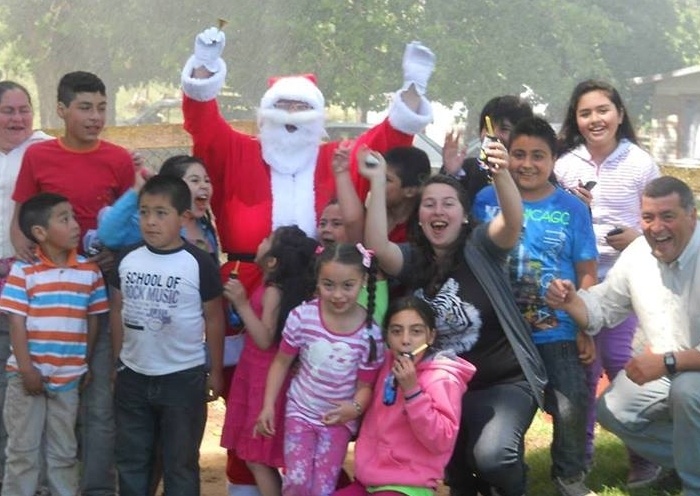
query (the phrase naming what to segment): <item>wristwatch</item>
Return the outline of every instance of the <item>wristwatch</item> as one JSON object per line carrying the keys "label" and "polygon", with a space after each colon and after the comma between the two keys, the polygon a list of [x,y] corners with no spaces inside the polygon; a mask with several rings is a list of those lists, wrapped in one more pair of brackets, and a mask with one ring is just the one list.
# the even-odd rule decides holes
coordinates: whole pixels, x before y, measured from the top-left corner
{"label": "wristwatch", "polygon": [[676,358],[673,352],[665,353],[663,358],[664,364],[667,370],[669,375],[674,375],[677,371],[677,365]]}

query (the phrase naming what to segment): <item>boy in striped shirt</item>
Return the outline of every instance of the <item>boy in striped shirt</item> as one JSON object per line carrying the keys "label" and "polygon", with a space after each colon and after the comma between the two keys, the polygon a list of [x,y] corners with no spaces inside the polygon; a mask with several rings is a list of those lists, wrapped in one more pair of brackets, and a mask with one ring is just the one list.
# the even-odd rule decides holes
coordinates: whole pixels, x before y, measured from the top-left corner
{"label": "boy in striped shirt", "polygon": [[98,266],[76,254],[81,232],[70,204],[65,197],[51,193],[40,193],[23,203],[19,212],[19,225],[25,235],[38,245],[35,262],[16,261],[12,267],[6,284],[0,296],[0,311],[8,313],[12,353],[7,363],[8,381],[6,401],[3,416],[8,434],[6,469],[2,486],[2,494],[33,496],[39,483],[41,440],[45,437],[45,462],[49,489],[53,495],[75,495],[78,490],[77,444],[75,426],[78,411],[80,382],[89,380],[88,367],[90,353],[98,328],[97,314],[107,312],[108,306],[104,282]]}

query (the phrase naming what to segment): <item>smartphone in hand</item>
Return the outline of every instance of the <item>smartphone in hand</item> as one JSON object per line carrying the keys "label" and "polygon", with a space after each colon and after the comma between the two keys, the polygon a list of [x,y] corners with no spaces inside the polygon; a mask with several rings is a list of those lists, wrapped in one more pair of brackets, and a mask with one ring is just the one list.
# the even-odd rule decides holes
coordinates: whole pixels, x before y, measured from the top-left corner
{"label": "smartphone in hand", "polygon": [[596,181],[587,181],[583,186],[583,188],[589,191],[591,191],[593,188],[597,183]]}

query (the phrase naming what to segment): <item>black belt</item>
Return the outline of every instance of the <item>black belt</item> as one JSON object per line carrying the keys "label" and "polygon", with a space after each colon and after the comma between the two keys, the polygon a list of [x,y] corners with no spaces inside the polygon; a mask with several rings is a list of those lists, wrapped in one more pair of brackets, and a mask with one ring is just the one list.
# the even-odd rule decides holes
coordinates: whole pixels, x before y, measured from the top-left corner
{"label": "black belt", "polygon": [[229,262],[236,261],[247,262],[252,263],[255,259],[255,254],[247,253],[227,253],[227,259]]}

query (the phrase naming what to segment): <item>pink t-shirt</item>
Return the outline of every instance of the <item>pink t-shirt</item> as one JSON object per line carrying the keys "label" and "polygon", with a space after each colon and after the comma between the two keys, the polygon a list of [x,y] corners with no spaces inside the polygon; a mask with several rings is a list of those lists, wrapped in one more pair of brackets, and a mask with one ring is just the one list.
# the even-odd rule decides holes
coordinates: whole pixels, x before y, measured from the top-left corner
{"label": "pink t-shirt", "polygon": [[[321,418],[328,411],[336,407],[337,402],[353,400],[358,380],[372,385],[383,362],[384,350],[380,329],[374,322],[370,330],[364,324],[350,334],[338,334],[327,329],[323,323],[318,298],[297,307],[288,315],[283,334],[280,350],[285,353],[299,356],[300,367],[293,379],[288,393],[287,416],[297,417],[315,425],[322,426]],[[369,336],[373,336],[377,346],[377,357],[373,362],[369,362],[370,346]],[[355,433],[357,426],[357,422],[348,423],[348,428]]]}

